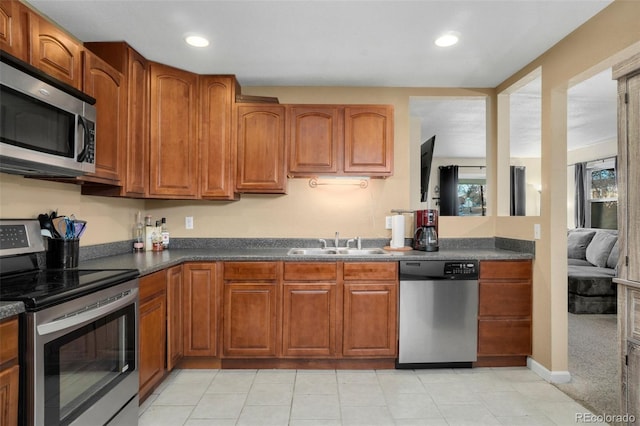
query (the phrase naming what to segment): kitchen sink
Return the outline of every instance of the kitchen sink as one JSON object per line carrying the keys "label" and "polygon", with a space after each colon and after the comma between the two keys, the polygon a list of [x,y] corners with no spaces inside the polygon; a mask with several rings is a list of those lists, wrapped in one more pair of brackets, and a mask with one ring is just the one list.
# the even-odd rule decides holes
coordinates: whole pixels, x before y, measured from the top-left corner
{"label": "kitchen sink", "polygon": [[362,249],[352,248],[293,248],[288,251],[287,255],[305,255],[309,256],[328,255],[347,255],[345,256],[353,255],[357,256],[370,255],[381,255],[388,254],[385,250],[378,248],[366,248]]}

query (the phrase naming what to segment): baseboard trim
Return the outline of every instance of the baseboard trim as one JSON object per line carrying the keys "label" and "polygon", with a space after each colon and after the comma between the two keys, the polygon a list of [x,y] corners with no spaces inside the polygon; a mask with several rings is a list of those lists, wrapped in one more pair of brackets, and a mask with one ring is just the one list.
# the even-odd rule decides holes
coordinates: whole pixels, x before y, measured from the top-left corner
{"label": "baseboard trim", "polygon": [[571,376],[569,371],[551,371],[530,357],[527,357],[527,367],[548,382],[561,384],[562,383],[569,383],[571,380]]}

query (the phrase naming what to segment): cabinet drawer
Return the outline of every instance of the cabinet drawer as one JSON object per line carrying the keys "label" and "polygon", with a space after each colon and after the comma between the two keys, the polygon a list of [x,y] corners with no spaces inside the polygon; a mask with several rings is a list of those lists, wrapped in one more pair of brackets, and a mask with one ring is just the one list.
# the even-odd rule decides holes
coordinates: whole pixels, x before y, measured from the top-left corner
{"label": "cabinet drawer", "polygon": [[162,270],[142,277],[139,280],[139,300],[143,301],[150,298],[155,295],[162,294],[166,292],[166,270]]}
{"label": "cabinet drawer", "polygon": [[479,300],[480,300],[479,311],[479,316],[506,316],[527,317],[531,316],[532,297],[531,286],[528,282],[523,283],[517,282],[513,283],[507,282],[480,282],[479,288],[480,293]]}
{"label": "cabinet drawer", "polygon": [[480,279],[507,279],[530,280],[532,277],[532,263],[529,259],[522,261],[484,261],[480,262]]}
{"label": "cabinet drawer", "polygon": [[284,263],[284,280],[289,281],[335,281],[337,278],[337,267],[336,263],[306,262]]}
{"label": "cabinet drawer", "polygon": [[344,263],[344,280],[347,281],[366,280],[393,281],[398,280],[397,262],[384,263],[380,262],[371,263]]}
{"label": "cabinet drawer", "polygon": [[482,319],[478,321],[478,355],[530,355],[531,351],[531,320],[488,320]]}
{"label": "cabinet drawer", "polygon": [[0,365],[11,360],[18,358],[18,334],[19,332],[17,319],[8,319],[0,323]]}
{"label": "cabinet drawer", "polygon": [[279,262],[224,262],[224,280],[275,280],[277,276]]}

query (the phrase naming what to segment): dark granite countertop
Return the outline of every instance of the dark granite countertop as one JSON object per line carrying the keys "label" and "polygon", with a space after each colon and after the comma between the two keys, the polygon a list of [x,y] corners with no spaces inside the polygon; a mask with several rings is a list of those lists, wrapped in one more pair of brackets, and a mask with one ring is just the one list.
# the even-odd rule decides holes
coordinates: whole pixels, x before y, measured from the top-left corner
{"label": "dark granite countertop", "polygon": [[112,256],[85,261],[80,264],[80,268],[97,269],[137,269],[144,275],[185,262],[196,261],[333,261],[355,262],[360,261],[393,262],[405,260],[451,260],[474,259],[480,260],[495,259],[533,259],[533,254],[501,249],[480,248],[476,249],[455,249],[441,250],[437,252],[407,251],[390,251],[386,254],[366,255],[287,255],[288,248],[211,248],[207,249],[171,249],[160,252],[151,252],[135,253]]}
{"label": "dark granite countertop", "polygon": [[0,302],[0,320],[3,320],[19,314],[25,312],[25,308],[22,302]]}

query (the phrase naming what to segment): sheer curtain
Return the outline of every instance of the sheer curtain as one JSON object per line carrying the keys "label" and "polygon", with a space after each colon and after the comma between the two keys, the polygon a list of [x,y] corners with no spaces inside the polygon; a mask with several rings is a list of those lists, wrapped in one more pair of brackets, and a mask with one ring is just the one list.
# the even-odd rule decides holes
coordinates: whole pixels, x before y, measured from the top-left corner
{"label": "sheer curtain", "polygon": [[459,205],[458,192],[458,166],[452,165],[448,166],[439,166],[440,184],[440,216],[458,216]]}
{"label": "sheer curtain", "polygon": [[584,162],[574,164],[575,172],[575,216],[574,214],[576,228],[584,228],[586,223],[586,189],[585,185],[586,175],[586,163]]}

